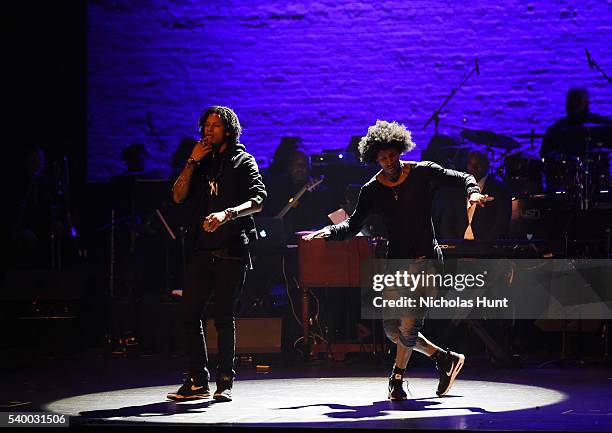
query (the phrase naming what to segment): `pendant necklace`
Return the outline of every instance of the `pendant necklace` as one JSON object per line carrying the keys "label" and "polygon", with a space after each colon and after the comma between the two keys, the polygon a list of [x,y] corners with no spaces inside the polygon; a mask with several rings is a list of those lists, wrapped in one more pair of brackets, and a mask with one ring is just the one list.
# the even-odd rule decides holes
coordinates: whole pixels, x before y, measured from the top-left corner
{"label": "pendant necklace", "polygon": [[[398,201],[399,197],[399,187],[401,184],[400,185],[390,186],[392,190],[395,201]],[[396,182],[400,179],[401,173],[397,178],[392,180],[389,181]]]}
{"label": "pendant necklace", "polygon": [[207,173],[207,177],[209,188],[209,196],[218,196],[219,192],[219,185],[218,180],[222,174],[225,158],[222,158],[218,164],[219,166],[217,172],[214,177],[210,176]]}
{"label": "pendant necklace", "polygon": [[[397,182],[401,179],[402,175],[407,175],[407,172],[405,166],[402,166],[400,162],[400,171],[399,175],[391,179],[387,177],[383,174],[381,176],[384,181],[380,180],[384,185],[386,181],[387,182],[392,184]],[[394,201],[399,201],[399,189],[401,186],[401,182],[400,184],[392,185],[387,184],[387,186],[391,188],[393,195]],[[409,166],[408,169],[409,171]]]}

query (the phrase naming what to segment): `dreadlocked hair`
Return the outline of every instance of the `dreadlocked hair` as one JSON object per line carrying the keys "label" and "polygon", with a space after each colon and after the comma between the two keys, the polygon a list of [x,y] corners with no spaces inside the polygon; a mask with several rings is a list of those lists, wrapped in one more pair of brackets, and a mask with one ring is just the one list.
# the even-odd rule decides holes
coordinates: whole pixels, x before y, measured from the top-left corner
{"label": "dreadlocked hair", "polygon": [[201,137],[204,133],[204,128],[206,120],[211,114],[218,114],[223,121],[227,132],[229,132],[228,143],[232,145],[235,145],[239,143],[239,138],[242,132],[242,128],[237,116],[233,110],[228,107],[222,106],[212,106],[205,109],[200,115],[197,122],[198,130]]}

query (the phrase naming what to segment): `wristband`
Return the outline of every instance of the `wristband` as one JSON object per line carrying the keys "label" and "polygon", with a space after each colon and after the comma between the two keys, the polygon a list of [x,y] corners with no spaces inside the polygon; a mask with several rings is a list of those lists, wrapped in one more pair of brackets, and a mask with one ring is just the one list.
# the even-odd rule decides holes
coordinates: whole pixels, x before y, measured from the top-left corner
{"label": "wristband", "polygon": [[238,212],[233,208],[229,208],[225,210],[226,215],[227,214],[229,213],[229,220],[235,220],[238,216]]}

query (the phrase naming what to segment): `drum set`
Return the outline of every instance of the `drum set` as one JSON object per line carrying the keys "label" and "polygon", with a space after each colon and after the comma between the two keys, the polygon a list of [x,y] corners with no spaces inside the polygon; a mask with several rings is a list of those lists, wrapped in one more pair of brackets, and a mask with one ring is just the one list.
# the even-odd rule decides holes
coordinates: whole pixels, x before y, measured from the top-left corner
{"label": "drum set", "polygon": [[[543,159],[540,155],[540,140],[544,138],[544,134],[533,131],[508,135],[503,135],[487,130],[460,128],[459,134],[435,136],[430,142],[433,156],[443,165],[465,172],[467,156],[471,150],[479,150],[487,154],[491,163],[491,172],[504,180],[512,195],[512,216],[508,237],[513,239],[534,240],[552,240],[565,244],[558,250],[567,255],[572,249],[571,244],[589,239],[598,241],[609,236],[612,218],[612,202],[609,191],[610,183],[610,154],[612,150],[612,127],[608,125],[581,125],[564,132],[565,141],[553,142],[558,150],[550,153]],[[609,246],[610,242],[603,239],[604,243]]]}
{"label": "drum set", "polygon": [[[561,138],[558,149],[545,157],[540,157],[536,140],[544,138],[544,134],[533,131],[508,136],[485,130],[461,128],[460,134],[464,143],[450,147],[454,153],[455,165],[460,170],[464,169],[464,160],[470,150],[482,147],[489,156],[492,168],[497,175],[505,181],[515,198],[547,197],[553,199],[565,208],[588,210],[595,206],[600,206],[609,201],[610,173],[610,153],[612,153],[612,125],[584,124],[563,130],[565,138],[570,137],[570,142]],[[520,143],[519,139],[528,139],[530,144]]]}
{"label": "drum set", "polygon": [[[563,129],[565,139],[557,136],[559,141],[556,150],[541,158],[522,151],[514,152],[504,155],[501,173],[515,196],[547,195],[559,199],[565,207],[589,211],[594,205],[607,202],[609,198],[610,176],[610,161],[612,130],[611,125],[596,125],[584,124]],[[542,139],[545,135],[532,132],[527,134],[516,134],[517,138],[530,138],[532,143],[531,150],[536,137]],[[568,142],[567,137],[573,137]]]}

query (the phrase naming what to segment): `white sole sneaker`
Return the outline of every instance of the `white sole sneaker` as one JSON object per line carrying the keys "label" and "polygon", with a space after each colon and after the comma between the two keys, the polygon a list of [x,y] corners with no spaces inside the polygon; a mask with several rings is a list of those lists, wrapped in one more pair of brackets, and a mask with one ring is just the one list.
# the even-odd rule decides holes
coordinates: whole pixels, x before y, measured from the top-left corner
{"label": "white sole sneaker", "polygon": [[199,399],[210,397],[210,392],[206,393],[202,393],[188,396],[179,395],[181,394],[171,393],[167,394],[167,399],[173,400],[176,401],[183,401]]}
{"label": "white sole sneaker", "polygon": [[453,369],[450,376],[450,380],[448,385],[444,392],[438,394],[439,397],[446,395],[450,390],[451,389],[458,374],[462,368],[464,364],[465,360],[465,355],[461,354],[457,354],[459,358],[458,362],[457,363]]}

